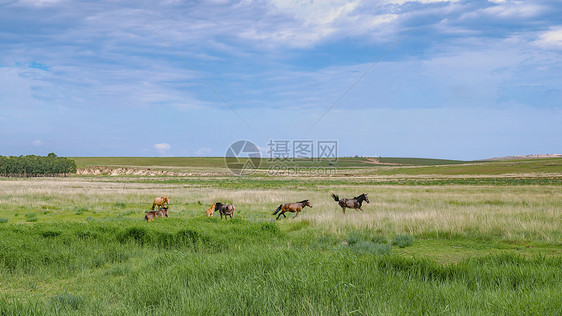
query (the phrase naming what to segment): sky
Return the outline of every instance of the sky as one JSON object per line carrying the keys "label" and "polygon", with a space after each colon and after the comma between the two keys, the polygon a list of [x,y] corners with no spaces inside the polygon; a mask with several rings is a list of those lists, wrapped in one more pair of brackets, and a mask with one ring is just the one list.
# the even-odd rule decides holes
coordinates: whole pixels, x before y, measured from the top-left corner
{"label": "sky", "polygon": [[272,0],[144,1],[0,0],[0,155],[11,155],[56,153],[60,156],[224,156],[229,145],[239,140],[251,140],[268,156],[268,144],[272,141],[337,141],[338,156],[422,157],[469,160],[514,155],[562,153],[562,5],[561,1],[365,0]]}

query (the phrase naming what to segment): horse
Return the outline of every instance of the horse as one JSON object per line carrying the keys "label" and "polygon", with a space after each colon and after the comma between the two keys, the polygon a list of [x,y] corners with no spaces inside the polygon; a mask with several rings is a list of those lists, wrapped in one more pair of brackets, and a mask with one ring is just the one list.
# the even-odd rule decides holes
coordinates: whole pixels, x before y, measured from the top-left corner
{"label": "horse", "polygon": [[169,198],[167,197],[161,197],[159,198],[155,198],[153,202],[152,208],[150,209],[154,210],[156,205],[160,206],[164,206],[164,204],[169,204]]}
{"label": "horse", "polygon": [[169,217],[169,210],[168,212],[169,206],[164,206],[166,207],[159,207],[159,212],[163,213],[162,214],[161,218],[162,217]]}
{"label": "horse", "polygon": [[208,218],[209,217],[213,216],[213,214],[215,210],[215,205],[217,204],[213,203],[210,208],[206,210],[206,214]]}
{"label": "horse", "polygon": [[361,207],[362,206],[362,202],[365,201],[370,204],[369,198],[368,200],[367,194],[362,194],[352,199],[347,199],[345,198],[339,199],[338,195],[332,194],[333,199],[337,202],[342,209],[344,214],[345,214],[346,207],[347,208],[359,209],[359,210],[363,211]]}
{"label": "horse", "polygon": [[148,222],[155,220],[158,217],[164,217],[164,213],[160,210],[158,211],[151,211],[147,212],[145,216],[145,220]]}
{"label": "horse", "polygon": [[223,217],[223,215],[226,219],[228,215],[232,219],[235,212],[235,208],[234,205],[230,204],[215,203],[215,207],[214,211],[218,211],[219,212],[221,216],[221,221]]}
{"label": "horse", "polygon": [[307,200],[302,200],[304,201],[294,203],[290,203],[282,204],[277,208],[273,215],[279,214],[276,219],[277,220],[279,219],[282,214],[286,219],[285,211],[286,212],[296,212],[296,214],[293,218],[297,217],[299,213],[304,207],[308,206],[312,208],[312,207],[311,203]]}

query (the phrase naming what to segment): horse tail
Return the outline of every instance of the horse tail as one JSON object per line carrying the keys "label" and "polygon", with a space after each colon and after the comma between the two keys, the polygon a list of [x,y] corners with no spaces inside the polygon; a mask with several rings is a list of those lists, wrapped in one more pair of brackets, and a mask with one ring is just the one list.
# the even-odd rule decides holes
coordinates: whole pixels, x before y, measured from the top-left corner
{"label": "horse tail", "polygon": [[275,215],[281,210],[282,206],[282,204],[280,205],[279,206],[273,214],[274,215]]}
{"label": "horse tail", "polygon": [[154,210],[155,208],[156,202],[154,201],[151,209]]}
{"label": "horse tail", "polygon": [[332,195],[333,199],[337,202],[339,202],[339,197],[337,195],[333,194]]}

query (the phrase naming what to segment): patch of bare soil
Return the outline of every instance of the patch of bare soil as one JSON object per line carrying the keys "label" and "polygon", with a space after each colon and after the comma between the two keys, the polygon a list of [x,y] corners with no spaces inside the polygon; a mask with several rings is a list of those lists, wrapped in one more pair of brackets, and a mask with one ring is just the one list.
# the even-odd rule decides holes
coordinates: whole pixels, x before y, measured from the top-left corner
{"label": "patch of bare soil", "polygon": [[381,161],[377,158],[367,158],[366,157],[367,161],[363,161],[363,163],[379,165],[401,165],[398,163],[387,163],[379,162]]}

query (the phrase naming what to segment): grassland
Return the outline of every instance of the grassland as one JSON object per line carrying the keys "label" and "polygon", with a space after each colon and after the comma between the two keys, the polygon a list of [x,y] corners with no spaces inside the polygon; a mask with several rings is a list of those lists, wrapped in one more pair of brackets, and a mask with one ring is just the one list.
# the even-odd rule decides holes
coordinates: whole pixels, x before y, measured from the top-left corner
{"label": "grassland", "polygon": [[[65,314],[125,315],[216,314],[334,315],[339,314],[500,314],[559,315],[562,310],[562,173],[558,167],[561,160],[541,160],[512,162],[510,172],[498,174],[490,171],[505,167],[503,162],[445,165],[381,166],[355,161],[328,176],[293,175],[270,177],[263,173],[245,177],[195,175],[190,177],[94,176],[28,179],[0,178],[0,315]],[[217,161],[165,165],[160,158],[143,163],[125,160],[119,163],[105,161],[111,166],[154,167],[166,169],[222,170]],[[271,213],[281,202],[310,199],[314,207],[305,209],[297,218],[274,221]],[[371,203],[364,205],[364,212],[351,210],[344,216],[330,196],[330,192],[349,197],[368,192]],[[154,197],[168,194],[172,201],[170,217],[147,223],[142,220]],[[204,217],[204,210],[215,201],[235,203],[237,210],[234,221]],[[483,165],[491,168],[479,172],[462,174]],[[85,164],[103,165],[96,158]],[[447,168],[463,168],[450,175]]]}

